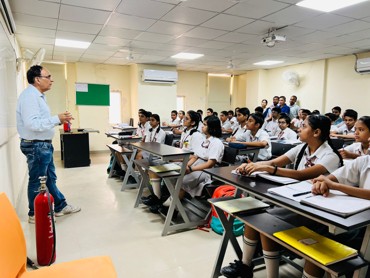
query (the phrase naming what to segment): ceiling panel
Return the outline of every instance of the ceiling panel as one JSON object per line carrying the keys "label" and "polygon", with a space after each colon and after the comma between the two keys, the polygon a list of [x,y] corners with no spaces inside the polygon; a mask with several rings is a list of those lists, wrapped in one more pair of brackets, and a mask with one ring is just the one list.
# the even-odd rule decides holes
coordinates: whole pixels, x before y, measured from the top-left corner
{"label": "ceiling panel", "polygon": [[152,24],[154,24],[155,20],[151,19],[143,18],[129,15],[125,15],[117,13],[113,13],[108,23],[108,25],[110,25],[122,28],[137,30],[145,30],[149,28]]}
{"label": "ceiling panel", "polygon": [[178,6],[172,10],[161,19],[163,20],[192,25],[197,25],[201,24],[216,15],[216,13],[208,11],[206,11],[190,8]]}
{"label": "ceiling panel", "polygon": [[72,21],[89,23],[96,24],[104,24],[107,20],[110,14],[109,12],[92,9],[78,7],[65,5],[61,5],[59,18],[63,20],[67,20]]}
{"label": "ceiling panel", "polygon": [[89,34],[93,34],[95,35],[99,33],[103,26],[102,24],[92,24],[79,22],[71,21],[59,20],[58,25],[58,30],[65,31],[81,33]]}
{"label": "ceiling panel", "polygon": [[118,5],[121,1],[121,0],[72,0],[61,0],[61,3],[76,6],[83,7],[108,11],[113,11]]}
{"label": "ceiling panel", "polygon": [[241,16],[256,19],[261,18],[285,8],[290,5],[284,3],[278,2],[271,0],[251,0],[247,1],[242,1],[224,12],[228,14]]}
{"label": "ceiling panel", "polygon": [[165,3],[156,2],[149,0],[125,0],[117,7],[117,12],[124,14],[155,19],[159,19],[176,6]]}
{"label": "ceiling panel", "polygon": [[47,2],[43,2],[36,0],[26,0],[28,1],[20,0],[12,0],[12,11],[17,13],[21,13],[30,15],[46,17],[53,18],[58,18],[59,8],[59,4],[55,3]]}
{"label": "ceiling panel", "polygon": [[229,15],[225,14],[221,14],[214,17],[202,24],[202,26],[217,29],[229,31],[232,31],[237,29],[254,21],[253,19],[236,16]]}
{"label": "ceiling panel", "polygon": [[21,25],[33,27],[46,28],[51,28],[56,29],[58,20],[57,19],[44,17],[29,15],[17,13],[13,13],[14,20],[16,21],[16,25]]}

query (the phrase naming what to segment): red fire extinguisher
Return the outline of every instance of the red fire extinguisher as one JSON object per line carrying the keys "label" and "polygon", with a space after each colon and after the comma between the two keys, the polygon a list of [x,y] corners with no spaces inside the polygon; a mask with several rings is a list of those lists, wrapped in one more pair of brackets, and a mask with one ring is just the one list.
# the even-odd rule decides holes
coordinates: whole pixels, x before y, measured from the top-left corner
{"label": "red fire extinguisher", "polygon": [[40,181],[40,188],[39,193],[36,197],[34,201],[35,218],[36,238],[36,244],[37,258],[38,264],[42,266],[51,265],[55,261],[56,257],[55,246],[56,248],[56,240],[54,218],[53,212],[54,204],[54,198],[49,192],[46,185],[47,176],[39,177]]}

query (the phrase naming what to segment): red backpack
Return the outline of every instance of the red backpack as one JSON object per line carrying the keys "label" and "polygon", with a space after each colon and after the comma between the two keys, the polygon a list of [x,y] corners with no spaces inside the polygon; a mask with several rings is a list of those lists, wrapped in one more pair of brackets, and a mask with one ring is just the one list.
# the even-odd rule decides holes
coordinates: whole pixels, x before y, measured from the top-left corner
{"label": "red backpack", "polygon": [[[217,188],[214,192],[212,196],[212,198],[219,198],[223,197],[232,196],[231,197],[235,195],[235,187],[230,185],[222,185]],[[212,206],[212,213],[210,222],[210,226],[215,233],[222,235],[224,231],[224,229],[219,219],[216,211],[213,205]],[[243,234],[244,230],[244,224],[240,221],[238,219],[234,219],[233,226],[233,232],[235,236],[238,236]],[[227,213],[224,214],[227,216]]]}

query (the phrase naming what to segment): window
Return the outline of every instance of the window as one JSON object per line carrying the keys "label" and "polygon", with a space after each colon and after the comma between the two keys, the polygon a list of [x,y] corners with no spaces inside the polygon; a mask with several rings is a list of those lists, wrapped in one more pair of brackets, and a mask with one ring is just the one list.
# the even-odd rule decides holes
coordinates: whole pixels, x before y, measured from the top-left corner
{"label": "window", "polygon": [[121,92],[119,91],[113,91],[115,92],[110,92],[110,97],[109,116],[109,123],[114,124],[120,123],[122,122],[121,115]]}
{"label": "window", "polygon": [[183,96],[177,96],[177,111],[181,110],[185,111],[185,97]]}

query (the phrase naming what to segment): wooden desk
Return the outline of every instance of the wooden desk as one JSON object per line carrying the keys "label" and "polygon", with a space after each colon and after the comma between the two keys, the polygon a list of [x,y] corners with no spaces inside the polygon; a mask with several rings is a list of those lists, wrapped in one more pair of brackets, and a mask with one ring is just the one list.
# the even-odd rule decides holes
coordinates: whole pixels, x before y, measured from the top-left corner
{"label": "wooden desk", "polygon": [[[205,223],[206,219],[193,219],[192,216],[187,214],[179,198],[179,194],[184,176],[185,174],[186,166],[193,152],[184,150],[174,147],[154,142],[141,142],[132,144],[133,147],[149,153],[160,158],[164,161],[177,160],[182,160],[182,167],[179,174],[173,175],[171,174],[162,176],[163,179],[173,199],[169,208],[165,221],[164,230],[163,228],[162,236],[166,236],[169,232],[196,227]],[[141,196],[144,188],[149,183],[147,170],[143,170],[142,166],[138,168],[142,175],[142,179],[140,185],[135,205],[136,208],[139,205]],[[172,217],[176,206],[183,220],[183,223],[172,223]]]}
{"label": "wooden desk", "polygon": [[[122,184],[121,191],[124,191],[125,189],[132,188],[138,188],[139,186],[139,178],[134,169],[134,161],[137,153],[137,149],[135,148],[131,148],[129,144],[140,141],[143,139],[141,137],[129,136],[123,136],[107,134],[106,132],[106,136],[116,139],[119,145],[121,146],[125,146],[130,149],[132,149],[132,153],[122,153],[122,156],[127,166],[126,174],[125,175]],[[131,176],[135,179],[135,183],[128,183],[129,177]],[[112,165],[113,169],[114,165]]]}
{"label": "wooden desk", "polygon": [[[370,261],[370,245],[369,241],[370,235],[370,210],[364,211],[346,218],[334,215],[299,203],[289,199],[268,193],[267,194],[267,189],[277,186],[277,185],[261,178],[250,178],[231,174],[231,170],[235,169],[235,166],[231,166],[227,167],[222,167],[203,170],[214,178],[222,181],[228,184],[232,184],[238,188],[247,192],[251,195],[268,201],[280,206],[288,209],[303,216],[307,217],[328,226],[331,233],[336,234],[367,226],[360,253],[366,261]],[[220,270],[227,246],[228,241],[230,240],[235,251],[240,260],[242,256],[242,252],[232,232],[230,233],[225,233],[219,250],[218,255],[212,275],[212,277],[216,277],[220,276]],[[354,277],[365,277],[367,268],[363,268],[356,271]]]}

